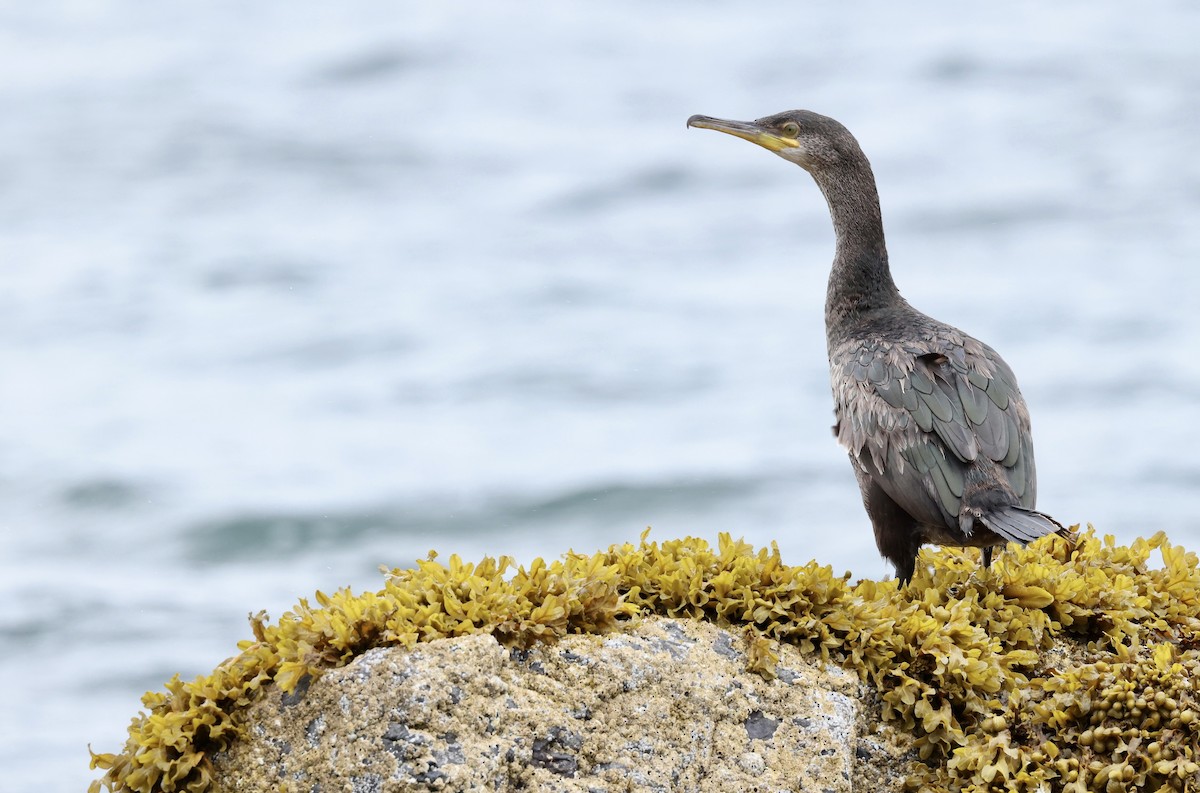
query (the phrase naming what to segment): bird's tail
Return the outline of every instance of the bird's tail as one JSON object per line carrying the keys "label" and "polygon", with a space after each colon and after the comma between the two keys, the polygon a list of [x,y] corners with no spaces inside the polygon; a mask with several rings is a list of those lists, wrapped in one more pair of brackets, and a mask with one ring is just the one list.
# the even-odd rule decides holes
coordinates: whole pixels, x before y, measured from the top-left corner
{"label": "bird's tail", "polygon": [[1024,545],[1031,541],[1050,534],[1057,534],[1068,540],[1073,542],[1073,536],[1069,530],[1049,515],[1033,510],[1014,505],[999,507],[983,512],[978,518],[987,528],[1004,539]]}

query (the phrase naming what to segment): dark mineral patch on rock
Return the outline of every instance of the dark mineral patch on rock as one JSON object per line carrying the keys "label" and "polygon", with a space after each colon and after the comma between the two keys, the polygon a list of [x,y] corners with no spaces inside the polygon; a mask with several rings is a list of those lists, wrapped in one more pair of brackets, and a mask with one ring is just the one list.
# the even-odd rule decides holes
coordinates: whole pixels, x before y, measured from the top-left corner
{"label": "dark mineral patch on rock", "polygon": [[444,752],[434,751],[435,758],[444,764],[461,764],[466,761],[464,750],[455,733],[448,733],[442,736],[447,745]]}
{"label": "dark mineral patch on rock", "polygon": [[780,722],[767,716],[761,711],[753,711],[745,722],[745,726],[748,737],[752,740],[768,740],[774,735],[779,726]]}
{"label": "dark mineral patch on rock", "polygon": [[295,706],[304,700],[312,682],[312,675],[305,674],[299,680],[295,688],[292,692],[283,694],[280,699],[282,706],[287,707]]}
{"label": "dark mineral patch on rock", "polygon": [[325,719],[323,715],[319,715],[307,723],[304,730],[306,739],[310,746],[314,747],[318,745],[320,737],[325,727]]}
{"label": "dark mineral patch on rock", "polygon": [[740,653],[733,647],[731,634],[726,633],[722,633],[717,636],[712,645],[712,649],[719,655],[732,659],[736,659]]}
{"label": "dark mineral patch on rock", "polygon": [[575,653],[569,650],[565,650],[560,653],[560,657],[565,661],[569,663],[586,663],[588,659],[583,656]]}
{"label": "dark mineral patch on rock", "polygon": [[449,779],[448,775],[436,762],[431,762],[426,770],[413,773],[412,778],[418,783],[426,785],[431,785],[439,781],[444,781]]}
{"label": "dark mineral patch on rock", "polygon": [[579,735],[560,727],[553,727],[545,738],[534,738],[531,762],[535,765],[544,768],[562,776],[573,777],[577,774],[579,765],[577,753],[582,745],[582,740]]}
{"label": "dark mineral patch on rock", "polygon": [[431,742],[428,736],[409,730],[406,725],[398,723],[391,723],[382,737],[383,746],[400,761],[404,762],[419,758],[423,754],[425,749]]}

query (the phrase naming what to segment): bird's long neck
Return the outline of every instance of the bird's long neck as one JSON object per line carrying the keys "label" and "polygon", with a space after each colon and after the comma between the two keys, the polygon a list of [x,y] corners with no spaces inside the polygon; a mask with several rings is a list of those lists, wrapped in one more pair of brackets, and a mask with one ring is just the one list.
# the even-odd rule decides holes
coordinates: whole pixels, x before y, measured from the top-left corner
{"label": "bird's long neck", "polygon": [[830,337],[865,314],[898,304],[904,304],[890,273],[877,191],[872,170],[865,157],[856,162],[848,163],[841,167],[812,174],[827,200],[836,236],[836,249],[828,284],[826,307],[826,325]]}

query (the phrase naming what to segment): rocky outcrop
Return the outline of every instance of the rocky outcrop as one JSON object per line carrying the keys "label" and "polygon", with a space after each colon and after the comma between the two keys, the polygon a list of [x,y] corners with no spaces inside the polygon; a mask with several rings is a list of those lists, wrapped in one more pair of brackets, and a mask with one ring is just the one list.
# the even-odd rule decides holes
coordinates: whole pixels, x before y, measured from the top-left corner
{"label": "rocky outcrop", "polygon": [[882,724],[869,692],[852,673],[786,646],[779,647],[774,679],[747,670],[749,645],[743,636],[694,620],[644,618],[626,630],[599,635],[573,635],[526,650],[504,648],[489,634],[419,643],[414,649],[376,648],[287,695],[275,688],[245,714],[246,737],[214,757],[214,790],[382,793],[419,790],[656,791],[837,791],[898,789],[911,754],[904,739]]}
{"label": "rocky outcrop", "polygon": [[1200,561],[1160,533],[1123,547],[1088,530],[1071,543],[1057,536],[1007,551],[985,570],[970,550],[925,551],[911,585],[850,579],[818,564],[787,566],[776,548],[756,550],[723,534],[716,549],[697,538],[612,546],[607,551],[514,567],[512,559],[418,561],[414,568],[389,570],[380,591],[317,593],[271,624],[263,614],[251,616],[252,637],[208,675],[167,681],[164,692],[147,692],[120,751],[91,753],[92,766],[104,772],[90,791],[170,793],[228,790],[364,791],[445,789],[650,790],[888,790],[901,776],[909,790],[1064,791],[1200,790]]}

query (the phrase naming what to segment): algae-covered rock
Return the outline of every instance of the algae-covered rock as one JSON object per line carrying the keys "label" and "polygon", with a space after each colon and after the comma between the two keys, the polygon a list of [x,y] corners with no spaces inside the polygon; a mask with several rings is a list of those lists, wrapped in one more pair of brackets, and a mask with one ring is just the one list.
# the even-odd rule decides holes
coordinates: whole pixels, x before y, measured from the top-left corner
{"label": "algae-covered rock", "polygon": [[[303,708],[309,695],[381,665],[403,670],[450,638],[495,672],[478,676],[447,660],[436,685],[360,706],[369,726],[333,733],[328,726],[348,697],[304,720],[304,742],[328,734],[329,756],[315,767],[341,774],[338,757],[381,764],[341,789],[382,791],[390,780],[416,790],[445,788],[456,765],[518,785],[525,775],[550,775],[557,785],[599,771],[619,777],[597,789],[648,789],[632,778],[639,742],[663,737],[673,714],[699,737],[714,724],[709,750],[697,736],[689,763],[661,754],[645,769],[647,783],[674,786],[670,774],[706,773],[696,790],[730,790],[719,775],[744,771],[762,784],[779,773],[779,790],[798,790],[821,763],[807,754],[788,764],[766,744],[804,726],[776,698],[792,693],[804,659],[821,670],[829,661],[859,678],[858,716],[907,736],[916,759],[860,728],[847,741],[856,755],[851,775],[886,766],[910,790],[1168,791],[1200,789],[1200,574],[1195,556],[1158,535],[1123,547],[1088,530],[1073,545],[1056,536],[1006,551],[990,569],[980,569],[974,550],[923,550],[912,585],[858,581],[814,563],[789,567],[777,553],[722,536],[717,549],[695,538],[614,546],[604,552],[514,568],[510,559],[419,561],[414,568],[391,570],[379,592],[317,594],[271,625],[261,615],[251,620],[254,637],[211,674],[146,695],[120,752],[93,754],[92,765],[105,771],[92,790],[199,793],[230,782],[232,769],[259,762],[271,784],[302,788],[304,743],[294,736],[275,745],[288,766],[269,767],[270,754],[243,754],[286,727],[268,717],[273,702]],[[614,698],[648,708],[647,736],[637,740],[626,731],[636,716],[606,720],[618,737],[602,739],[569,713],[537,723],[506,715],[509,699],[548,713],[579,701],[604,714],[598,692],[612,691],[615,669],[628,669],[622,685],[675,677],[695,681],[689,690],[731,691],[724,708],[690,708],[681,694],[668,712],[625,696]],[[488,734],[488,721],[476,719],[475,733],[440,722],[445,702],[468,691],[500,679],[489,711],[500,760],[467,760],[467,737]],[[699,620],[726,632],[727,640],[695,641],[684,661],[670,654],[672,628],[656,638],[636,633],[653,615]],[[641,666],[614,660],[640,640],[643,652],[666,651]],[[726,740],[713,713],[727,713],[747,736]],[[700,658],[714,650],[743,671]],[[401,717],[425,707],[428,723]],[[803,683],[812,702],[821,702],[816,684]],[[885,789],[888,779],[874,779],[864,789]],[[594,662],[572,666],[567,652]],[[833,684],[827,697],[851,695]],[[460,702],[458,717],[473,718]]]}
{"label": "algae-covered rock", "polygon": [[877,735],[878,715],[862,705],[858,675],[782,646],[773,680],[749,671],[746,639],[698,621],[649,618],[618,634],[568,636],[553,645],[508,650],[487,634],[432,641],[413,648],[376,648],[310,684],[299,698],[275,691],[246,711],[247,736],[214,758],[213,791],[345,790],[378,791],[440,790],[647,791],[818,791],[883,790],[878,770],[891,770],[890,788],[897,789],[899,762],[863,764],[862,757],[889,760],[888,752],[899,753],[887,735]]}

